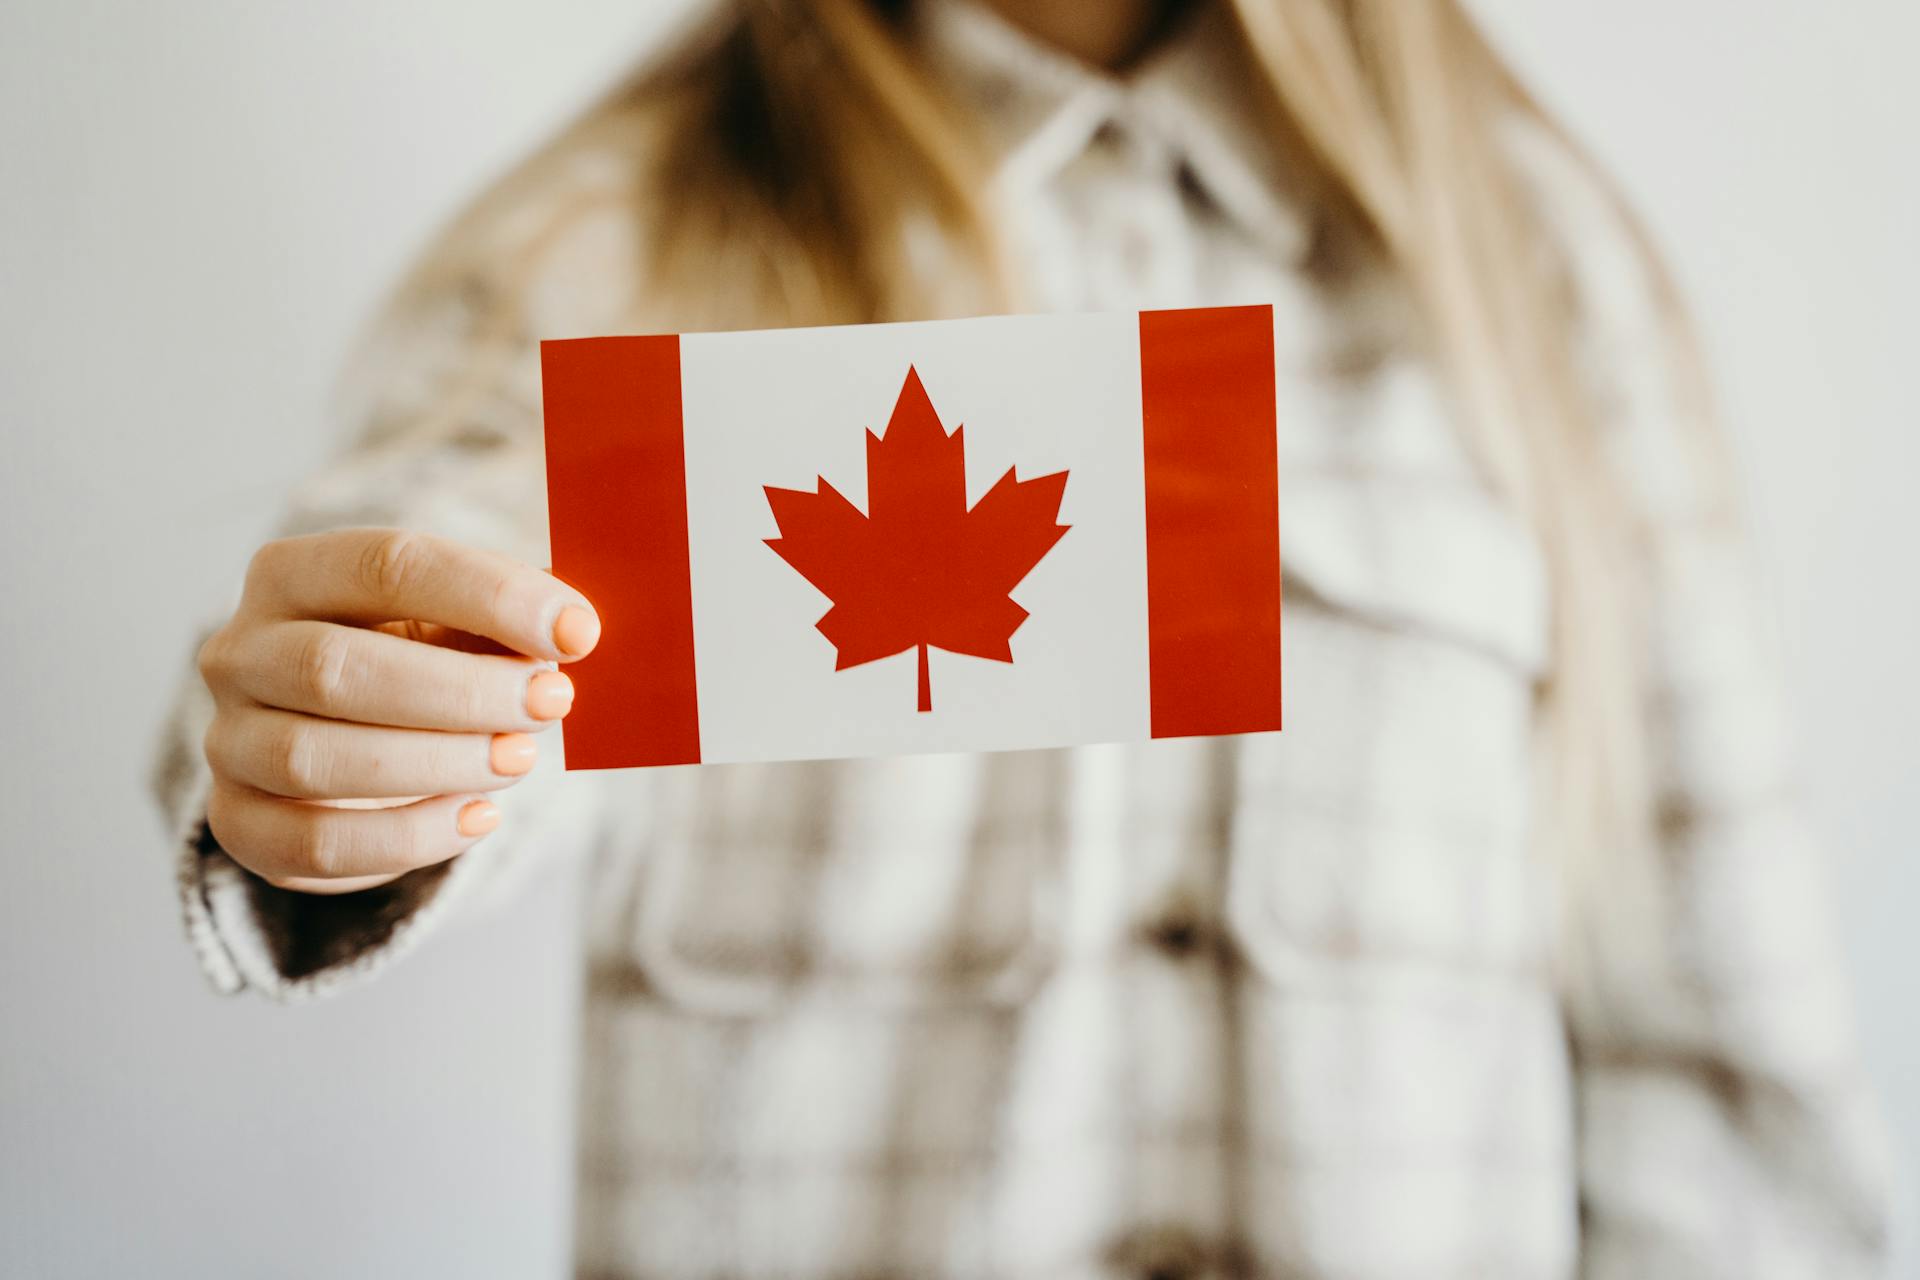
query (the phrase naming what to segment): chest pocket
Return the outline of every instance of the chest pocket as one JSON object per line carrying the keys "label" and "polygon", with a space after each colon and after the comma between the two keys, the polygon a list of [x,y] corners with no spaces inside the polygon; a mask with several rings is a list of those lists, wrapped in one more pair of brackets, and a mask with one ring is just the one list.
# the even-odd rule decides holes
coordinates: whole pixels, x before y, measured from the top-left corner
{"label": "chest pocket", "polygon": [[639,870],[629,917],[630,957],[652,992],[674,1004],[724,1015],[753,1016],[809,997],[892,1008],[1019,1003],[1053,966],[1059,860],[1060,758],[1050,752],[710,767],[684,772],[659,798],[666,833]]}
{"label": "chest pocket", "polygon": [[1335,964],[1352,973],[1398,967],[1506,969],[1529,965],[1540,954],[1546,912],[1542,871],[1530,849],[1536,691],[1547,667],[1548,599],[1543,555],[1532,533],[1458,465],[1355,466],[1300,459],[1282,489],[1282,545],[1286,568],[1283,646],[1287,671],[1285,732],[1242,742],[1226,910],[1236,942],[1256,970],[1281,983]]}

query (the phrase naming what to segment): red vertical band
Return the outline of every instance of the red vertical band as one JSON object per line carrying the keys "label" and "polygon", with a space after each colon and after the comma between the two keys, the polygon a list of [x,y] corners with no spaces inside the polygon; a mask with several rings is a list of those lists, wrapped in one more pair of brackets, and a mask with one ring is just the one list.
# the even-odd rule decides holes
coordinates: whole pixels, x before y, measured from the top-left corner
{"label": "red vertical band", "polygon": [[579,693],[563,728],[568,769],[697,763],[700,758],[680,370],[679,338],[670,335],[551,341],[541,344],[552,572],[588,595],[604,622],[603,638],[591,656],[567,667]]}
{"label": "red vertical band", "polygon": [[1147,312],[1140,315],[1145,473],[1151,732],[1155,738],[1273,730],[1281,728],[1280,579],[1273,320],[1270,305]]}

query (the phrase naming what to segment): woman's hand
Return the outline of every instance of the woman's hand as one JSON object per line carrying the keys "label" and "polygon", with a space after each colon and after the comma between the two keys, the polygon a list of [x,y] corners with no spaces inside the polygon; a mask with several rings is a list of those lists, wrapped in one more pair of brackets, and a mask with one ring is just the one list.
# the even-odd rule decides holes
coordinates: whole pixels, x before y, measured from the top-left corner
{"label": "woman's hand", "polygon": [[213,836],[233,859],[275,885],[309,893],[342,893],[371,887],[459,854],[499,824],[499,809],[482,794],[510,786],[534,765],[537,733],[568,713],[573,683],[549,664],[585,656],[599,639],[599,621],[585,598],[550,575],[505,557],[423,534],[384,529],[355,529],[269,542],[253,558],[237,613],[203,645],[198,665],[218,708],[204,744],[214,779],[207,815]]}

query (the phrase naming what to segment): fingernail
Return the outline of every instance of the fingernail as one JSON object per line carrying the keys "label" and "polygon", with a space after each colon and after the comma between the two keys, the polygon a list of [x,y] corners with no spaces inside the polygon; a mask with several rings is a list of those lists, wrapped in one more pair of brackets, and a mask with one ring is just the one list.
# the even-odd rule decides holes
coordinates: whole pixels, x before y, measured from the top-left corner
{"label": "fingernail", "polygon": [[466,837],[482,836],[494,830],[499,824],[501,815],[498,806],[487,800],[477,800],[464,805],[459,812],[457,823],[459,833]]}
{"label": "fingernail", "polygon": [[556,646],[563,655],[574,658],[583,657],[591,651],[599,639],[601,630],[599,621],[593,612],[580,606],[567,606],[560,614],[555,624],[553,633]]}
{"label": "fingernail", "polygon": [[537,745],[530,735],[514,732],[493,735],[490,747],[490,764],[495,773],[507,776],[518,776],[527,773],[533,766],[537,757]]}
{"label": "fingernail", "polygon": [[545,721],[557,720],[565,716],[571,708],[574,700],[574,684],[568,676],[556,671],[543,671],[532,677],[527,688],[526,706],[528,714],[535,719]]}

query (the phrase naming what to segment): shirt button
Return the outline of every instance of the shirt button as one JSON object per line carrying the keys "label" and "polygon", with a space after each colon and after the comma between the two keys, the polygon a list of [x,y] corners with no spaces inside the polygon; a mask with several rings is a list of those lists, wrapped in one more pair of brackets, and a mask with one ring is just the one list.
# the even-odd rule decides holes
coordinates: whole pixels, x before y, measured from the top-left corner
{"label": "shirt button", "polygon": [[1211,212],[1214,208],[1211,196],[1201,181],[1189,160],[1182,158],[1176,166],[1175,184],[1184,202],[1191,208]]}
{"label": "shirt button", "polygon": [[1142,929],[1144,940],[1154,948],[1174,958],[1183,959],[1219,950],[1223,942],[1215,929],[1205,920],[1193,904],[1182,901],[1169,905],[1161,915],[1145,924]]}

